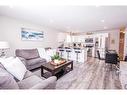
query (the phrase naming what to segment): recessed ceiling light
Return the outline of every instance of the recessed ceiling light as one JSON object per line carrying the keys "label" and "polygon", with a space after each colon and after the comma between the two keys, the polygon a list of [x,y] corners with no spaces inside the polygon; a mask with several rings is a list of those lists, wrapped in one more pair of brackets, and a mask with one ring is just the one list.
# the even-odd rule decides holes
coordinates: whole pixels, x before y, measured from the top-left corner
{"label": "recessed ceiling light", "polygon": [[101,22],[105,22],[105,20],[101,20]]}

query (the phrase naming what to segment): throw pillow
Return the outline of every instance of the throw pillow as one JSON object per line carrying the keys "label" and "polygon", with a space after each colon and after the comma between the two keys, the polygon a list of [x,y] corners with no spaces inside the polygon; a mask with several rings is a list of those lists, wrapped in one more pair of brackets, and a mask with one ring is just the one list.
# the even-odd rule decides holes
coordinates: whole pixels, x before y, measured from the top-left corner
{"label": "throw pillow", "polygon": [[23,79],[25,74],[27,70],[25,66],[20,60],[17,56],[16,58],[8,58],[4,59],[1,63],[9,73],[10,73],[16,78],[19,80],[22,80]]}
{"label": "throw pillow", "polygon": [[46,51],[47,55],[50,56],[54,56],[56,53],[56,49],[50,49]]}
{"label": "throw pillow", "polygon": [[44,48],[37,48],[38,50],[39,56],[42,58],[46,59],[47,62],[51,61],[51,58],[47,53]]}

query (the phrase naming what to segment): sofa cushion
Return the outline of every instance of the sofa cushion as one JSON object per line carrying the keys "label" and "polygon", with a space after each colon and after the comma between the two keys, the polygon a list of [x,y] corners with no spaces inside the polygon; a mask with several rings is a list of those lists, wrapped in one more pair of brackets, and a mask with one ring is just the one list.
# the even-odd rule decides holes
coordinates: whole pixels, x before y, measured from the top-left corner
{"label": "sofa cushion", "polygon": [[46,62],[46,60],[42,58],[35,58],[37,59],[33,59],[27,60],[27,65],[32,65],[40,63]]}
{"label": "sofa cushion", "polygon": [[22,58],[23,57],[18,57],[22,62],[26,67],[26,59]]}
{"label": "sofa cushion", "polygon": [[30,88],[33,89],[55,89],[56,85],[56,80],[58,79],[54,76],[50,77],[44,80],[37,84]]}
{"label": "sofa cushion", "polygon": [[41,82],[42,81],[44,81],[42,79],[35,75],[31,76],[23,80],[18,82],[19,88],[22,89],[27,89]]}
{"label": "sofa cushion", "polygon": [[0,67],[0,89],[19,89],[18,85],[11,74],[10,74],[4,69]]}
{"label": "sofa cushion", "polygon": [[17,49],[16,52],[16,56],[18,57],[22,57],[26,59],[30,59],[37,58],[39,57],[38,50],[36,49]]}
{"label": "sofa cushion", "polygon": [[51,61],[51,56],[49,56],[44,48],[37,48],[38,52],[40,57],[46,59],[47,62]]}
{"label": "sofa cushion", "polygon": [[23,79],[25,74],[27,70],[25,66],[18,57],[14,58],[8,58],[1,60],[1,64],[6,68],[6,70],[14,76],[15,76],[15,78],[19,79],[17,80],[22,80]]}
{"label": "sofa cushion", "polygon": [[33,74],[33,73],[28,70],[27,71],[24,76],[24,79],[29,77],[35,74]]}
{"label": "sofa cushion", "polygon": [[45,63],[44,61],[44,63],[40,63],[32,65],[28,65],[27,68],[29,70],[33,70],[33,69],[41,67],[41,65]]}

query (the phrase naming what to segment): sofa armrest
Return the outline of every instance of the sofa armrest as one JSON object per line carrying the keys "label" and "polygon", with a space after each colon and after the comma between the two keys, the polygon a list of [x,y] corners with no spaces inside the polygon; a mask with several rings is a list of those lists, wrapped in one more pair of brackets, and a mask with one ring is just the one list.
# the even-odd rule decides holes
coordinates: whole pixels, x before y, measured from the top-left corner
{"label": "sofa armrest", "polygon": [[56,85],[56,80],[58,79],[54,76],[51,77],[47,79],[43,80],[41,80],[43,81],[39,83],[30,88],[31,89],[55,89]]}
{"label": "sofa armrest", "polygon": [[23,63],[26,67],[26,59],[22,58],[23,57],[18,57]]}

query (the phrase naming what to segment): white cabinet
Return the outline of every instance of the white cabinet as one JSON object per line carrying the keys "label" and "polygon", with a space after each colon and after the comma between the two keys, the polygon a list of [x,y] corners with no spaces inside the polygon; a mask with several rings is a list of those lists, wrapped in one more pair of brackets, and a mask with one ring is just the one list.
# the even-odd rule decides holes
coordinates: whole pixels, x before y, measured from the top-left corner
{"label": "white cabinet", "polygon": [[78,42],[78,38],[80,37],[76,36],[73,36],[73,42]]}
{"label": "white cabinet", "polygon": [[78,42],[83,43],[84,41],[84,37],[82,36],[72,36],[72,42]]}
{"label": "white cabinet", "polygon": [[106,44],[107,40],[106,42],[108,35],[108,33],[100,33],[95,35],[96,39],[98,39],[98,45],[94,48],[96,49],[95,52],[96,54],[94,55],[97,55],[97,50],[99,50],[100,56],[101,58],[105,58],[105,52],[107,45],[106,47],[107,42]]}
{"label": "white cabinet", "polygon": [[58,42],[64,42],[66,39],[66,33],[58,33]]}
{"label": "white cabinet", "polygon": [[[105,56],[104,52],[105,54],[106,45],[106,38],[108,37],[108,33],[96,33],[98,34],[86,35],[82,35],[72,36],[68,35],[68,37],[66,34],[66,43],[74,43],[72,42],[77,43],[81,43],[81,46],[93,46],[92,49],[92,57],[96,57],[96,52],[99,48],[100,54],[100,55],[103,59]],[[93,42],[88,42],[90,41],[86,42],[85,43],[85,39],[88,39],[91,38],[93,39]],[[99,46],[95,47],[96,40],[95,42],[96,37],[98,39],[97,43],[98,41],[98,45]],[[65,37],[64,35],[63,39]]]}

